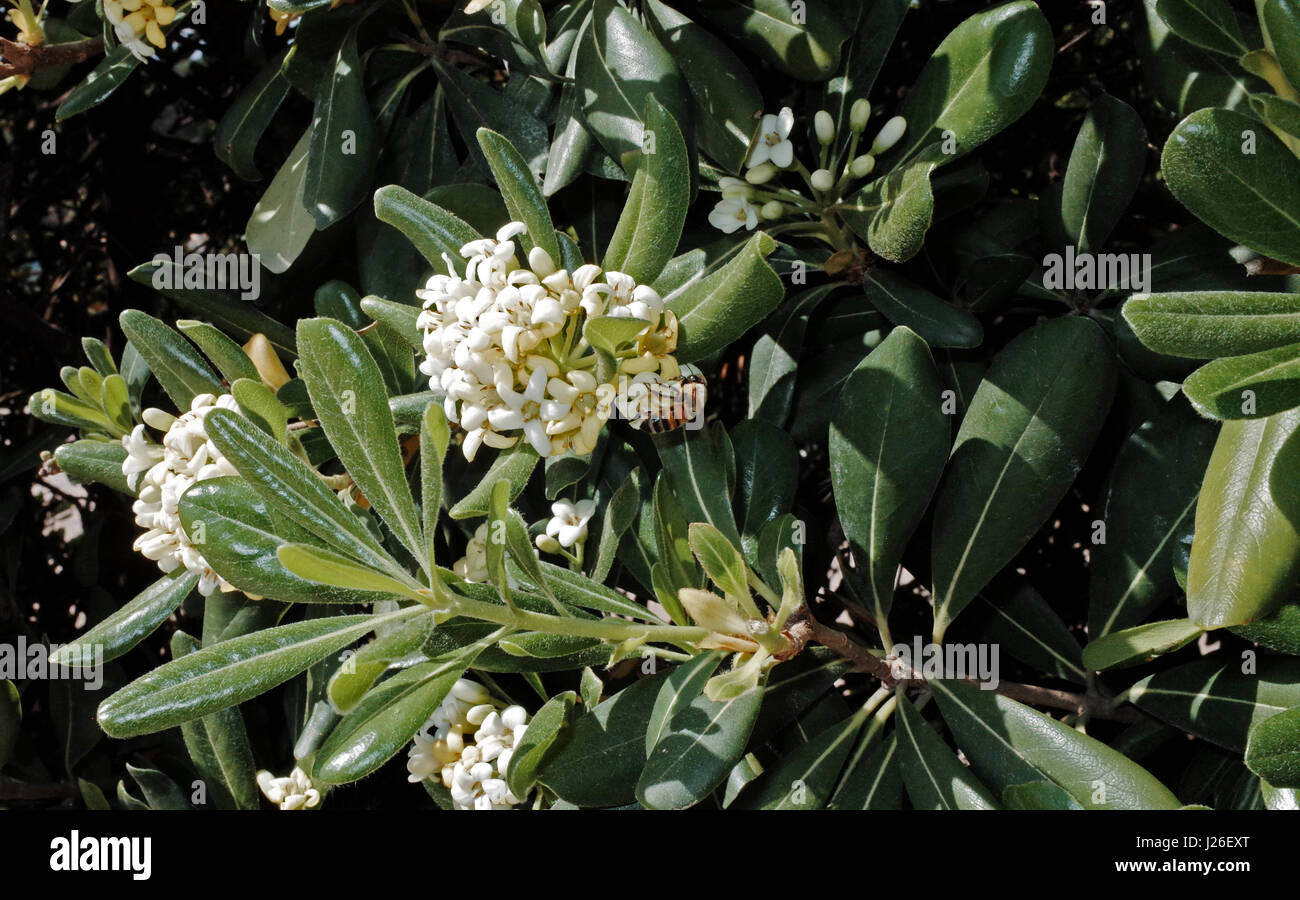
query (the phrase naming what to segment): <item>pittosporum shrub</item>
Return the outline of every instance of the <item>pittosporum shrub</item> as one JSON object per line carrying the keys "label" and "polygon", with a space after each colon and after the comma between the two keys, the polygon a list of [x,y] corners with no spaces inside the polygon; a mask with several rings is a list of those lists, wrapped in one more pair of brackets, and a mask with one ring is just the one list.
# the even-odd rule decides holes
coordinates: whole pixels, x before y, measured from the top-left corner
{"label": "pittosporum shrub", "polygon": [[[0,704],[0,799],[151,808],[433,805],[446,808],[1295,808],[1300,768],[1300,292],[1300,2],[1168,0],[1047,10],[1034,3],[796,0],[472,0],[270,0],[248,4],[10,0],[16,33],[0,44],[3,103],[48,97],[5,128],[75,156],[62,129],[205,77],[207,114],[172,103],[154,131],[187,142],[228,194],[208,197],[246,227],[208,234],[143,166],[113,177],[137,179],[151,214],[184,238],[134,260],[129,279],[157,293],[84,348],[14,421],[39,439],[16,447],[3,473],[17,487],[46,447],[38,484],[96,485],[79,547],[128,506],[135,554],[99,559],[97,616],[65,622],[40,674],[10,644]],[[33,647],[53,639],[20,610],[7,630]],[[61,719],[62,756],[25,710]]]}

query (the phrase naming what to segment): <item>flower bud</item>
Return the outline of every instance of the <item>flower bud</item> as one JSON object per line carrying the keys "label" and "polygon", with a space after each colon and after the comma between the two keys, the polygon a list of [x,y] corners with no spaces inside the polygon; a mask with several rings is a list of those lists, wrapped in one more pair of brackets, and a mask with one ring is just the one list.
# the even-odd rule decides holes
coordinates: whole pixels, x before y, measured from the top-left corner
{"label": "flower bud", "polygon": [[834,140],[835,134],[835,126],[834,119],[828,111],[824,110],[820,110],[815,114],[814,121],[815,132],[818,140],[822,145],[828,145]]}
{"label": "flower bud", "polygon": [[766,220],[776,220],[782,218],[785,214],[785,205],[775,199],[764,204],[760,211],[761,217]]}
{"label": "flower bud", "polygon": [[869,101],[864,98],[858,98],[851,107],[850,116],[850,129],[856,133],[859,133],[863,131],[868,123],[871,111],[871,105]]}
{"label": "flower bud", "polygon": [[757,185],[763,184],[771,180],[776,175],[777,169],[771,162],[766,162],[747,170],[745,177],[750,184]]}
{"label": "flower bud", "polygon": [[870,154],[864,154],[855,158],[850,165],[850,171],[853,177],[858,178],[862,178],[868,175],[874,170],[875,164],[875,157]]}
{"label": "flower bud", "polygon": [[814,189],[820,191],[829,191],[834,185],[834,177],[830,171],[826,169],[818,169],[811,174],[811,184]]}
{"label": "flower bud", "polygon": [[895,116],[886,122],[873,142],[871,152],[878,155],[892,148],[902,137],[906,129],[906,120],[901,116]]}
{"label": "flower bud", "polygon": [[535,543],[539,550],[548,553],[558,553],[560,549],[560,544],[555,538],[545,534],[538,534],[535,539]]}

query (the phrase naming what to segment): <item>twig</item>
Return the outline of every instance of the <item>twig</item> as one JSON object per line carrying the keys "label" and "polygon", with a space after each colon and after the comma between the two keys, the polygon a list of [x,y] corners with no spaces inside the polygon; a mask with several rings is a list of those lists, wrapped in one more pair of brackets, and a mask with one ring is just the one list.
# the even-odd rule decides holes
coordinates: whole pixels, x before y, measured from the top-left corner
{"label": "twig", "polygon": [[[883,686],[891,688],[901,683],[919,687],[926,683],[924,678],[901,679],[896,677],[890,664],[884,659],[876,656],[844,632],[820,623],[804,607],[792,617],[785,633],[799,650],[809,642],[820,643],[853,664],[855,669],[878,678]],[[1141,716],[1136,710],[1118,706],[1106,698],[1074,693],[1033,685],[1002,681],[995,690],[998,694],[1020,702],[1047,707],[1107,720],[1132,723],[1140,720]]]}
{"label": "twig", "polygon": [[59,44],[35,46],[0,38],[0,56],[4,61],[0,66],[0,78],[16,75],[31,75],[42,69],[60,65],[69,65],[77,63],[103,52],[104,44],[102,38],[89,38],[81,41]]}

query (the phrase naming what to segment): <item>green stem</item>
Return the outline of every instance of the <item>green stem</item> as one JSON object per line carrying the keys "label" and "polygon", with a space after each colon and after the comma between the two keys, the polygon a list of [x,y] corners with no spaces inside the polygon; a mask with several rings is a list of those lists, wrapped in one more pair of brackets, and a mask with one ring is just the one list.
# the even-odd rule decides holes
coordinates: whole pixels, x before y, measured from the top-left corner
{"label": "green stem", "polygon": [[700,627],[667,625],[655,626],[614,619],[589,619],[569,618],[533,612],[470,599],[459,595],[451,595],[452,613],[516,628],[549,633],[595,638],[605,641],[618,642],[638,638],[650,641],[661,641],[681,645],[690,645],[706,638],[709,630]]}

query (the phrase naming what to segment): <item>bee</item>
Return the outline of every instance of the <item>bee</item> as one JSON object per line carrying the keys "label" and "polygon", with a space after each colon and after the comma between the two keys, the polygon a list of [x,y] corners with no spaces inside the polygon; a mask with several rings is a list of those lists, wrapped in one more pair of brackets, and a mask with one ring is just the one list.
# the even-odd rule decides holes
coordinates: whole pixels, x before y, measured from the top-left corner
{"label": "bee", "polygon": [[687,424],[701,419],[707,400],[707,381],[699,369],[691,365],[682,365],[679,378],[654,385],[640,405],[639,413],[630,423],[633,428],[653,434],[661,434],[676,430]]}

